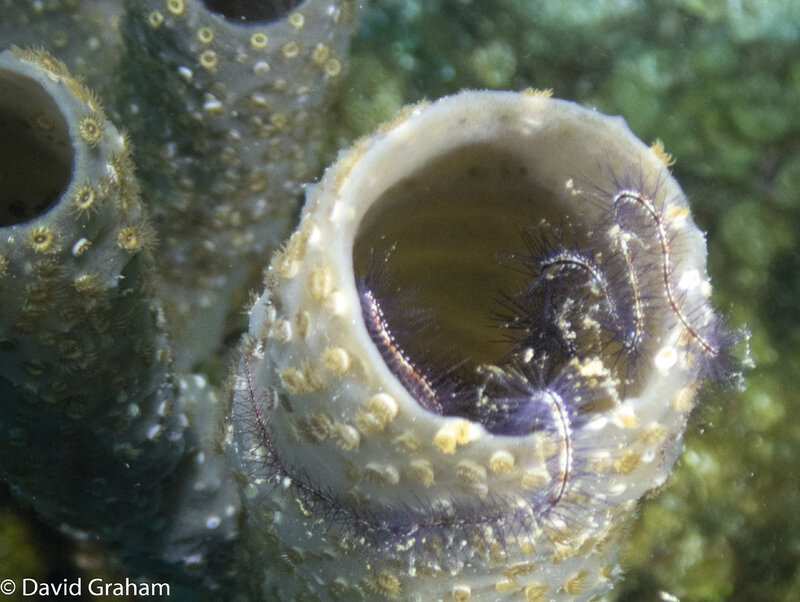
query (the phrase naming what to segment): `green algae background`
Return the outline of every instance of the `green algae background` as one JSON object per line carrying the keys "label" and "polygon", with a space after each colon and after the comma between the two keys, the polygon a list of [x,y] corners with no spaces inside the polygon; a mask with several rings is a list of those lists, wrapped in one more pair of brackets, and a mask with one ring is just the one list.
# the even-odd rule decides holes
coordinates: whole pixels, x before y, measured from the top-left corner
{"label": "green algae background", "polygon": [[750,347],[757,368],[748,371],[746,392],[706,386],[691,422],[683,454],[666,489],[643,504],[622,557],[628,574],[612,595],[616,600],[800,600],[800,409],[797,401],[800,378],[800,253],[800,4],[787,0],[544,1],[508,0],[381,0],[372,4],[353,46],[349,72],[338,101],[341,129],[332,133],[331,148],[368,131],[405,103],[452,93],[464,88],[553,88],[554,96],[575,100],[609,114],[622,114],[636,134],[648,143],[660,138],[677,161],[672,170],[692,202],[696,221],[708,233],[709,265],[717,308],[728,315],[731,326],[746,324],[752,332]]}
{"label": "green algae background", "polygon": [[[751,349],[757,367],[747,373],[747,390],[741,393],[706,386],[686,438],[686,448],[666,489],[642,505],[623,555],[627,576],[613,593],[617,600],[800,600],[800,412],[797,408],[800,348],[800,105],[800,3],[790,0],[535,1],[531,0],[378,0],[371,3],[356,40],[331,123],[327,164],[351,139],[368,132],[404,104],[469,88],[553,88],[555,96],[576,100],[610,114],[622,114],[636,134],[647,142],[660,138],[678,161],[672,169],[692,202],[697,223],[708,232],[710,270],[716,307],[728,315],[733,326],[746,324],[752,332]],[[11,509],[0,516],[0,558],[12,557],[34,575],[45,574],[41,551],[27,543],[31,531],[15,524]]]}

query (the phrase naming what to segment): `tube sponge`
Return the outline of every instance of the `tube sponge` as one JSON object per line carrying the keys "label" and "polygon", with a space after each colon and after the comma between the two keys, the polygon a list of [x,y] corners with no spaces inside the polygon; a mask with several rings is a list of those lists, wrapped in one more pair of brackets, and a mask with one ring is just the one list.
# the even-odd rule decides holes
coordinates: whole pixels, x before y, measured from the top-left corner
{"label": "tube sponge", "polygon": [[246,477],[245,493],[253,528],[242,532],[254,552],[255,585],[266,597],[383,600],[589,600],[608,592],[621,572],[615,554],[639,498],[663,485],[678,454],[695,394],[702,381],[723,371],[730,341],[710,306],[704,235],[694,226],[685,196],[667,169],[666,154],[637,140],[623,121],[531,90],[527,93],[469,92],[410,108],[344,154],[310,193],[298,229],[271,261],[264,294],[254,303],[232,398],[227,439],[231,457]]}
{"label": "tube sponge", "polygon": [[[70,76],[62,63],[43,51],[14,49],[0,53],[0,148],[3,170],[0,210],[0,358],[2,475],[49,520],[65,521],[79,527],[101,529],[105,535],[116,539],[126,524],[148,516],[156,509],[163,478],[173,470],[183,451],[184,418],[177,410],[175,390],[167,376],[170,355],[160,308],[153,294],[153,233],[140,199],[126,138],[107,119],[94,94]],[[86,467],[87,474],[74,473],[77,463]]]}
{"label": "tube sponge", "polygon": [[[148,153],[138,157],[143,186],[153,212],[163,249],[159,266],[165,278],[162,292],[178,350],[177,366],[188,367],[216,347],[231,296],[249,277],[259,280],[265,250],[271,250],[286,233],[295,217],[302,184],[312,178],[318,166],[317,152],[321,137],[320,110],[326,90],[342,70],[341,56],[355,24],[355,3],[344,1],[205,3],[198,0],[139,0],[130,3],[122,27],[125,48],[121,72],[127,90],[119,96],[122,119]],[[262,11],[268,6],[280,6],[282,10]]]}
{"label": "tube sponge", "polygon": [[192,375],[174,378],[162,311],[154,290],[153,233],[140,198],[127,139],[107,119],[94,94],[70,76],[63,64],[42,50],[16,48],[0,54],[0,157],[4,167],[0,197],[0,366],[0,476],[11,484],[15,494],[50,521],[85,530],[115,543],[134,569],[141,567],[149,573],[167,572],[178,581],[216,589],[228,577],[240,506],[238,490],[224,458],[215,451],[213,428],[220,416],[219,398],[204,378]]}

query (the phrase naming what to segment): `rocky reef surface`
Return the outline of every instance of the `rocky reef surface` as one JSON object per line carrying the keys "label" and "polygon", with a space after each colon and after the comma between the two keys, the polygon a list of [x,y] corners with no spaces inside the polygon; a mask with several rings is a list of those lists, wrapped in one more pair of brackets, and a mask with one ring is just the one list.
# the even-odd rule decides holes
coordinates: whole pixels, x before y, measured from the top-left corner
{"label": "rocky reef surface", "polygon": [[[705,389],[688,433],[687,449],[665,491],[644,505],[622,560],[627,576],[614,594],[620,599],[797,598],[798,484],[792,466],[799,447],[792,389],[798,377],[800,328],[796,302],[800,281],[798,247],[800,160],[797,102],[800,98],[800,73],[794,56],[800,19],[792,2],[726,4],[698,1],[562,3],[460,0],[421,2],[382,0],[369,5],[342,71],[338,98],[324,114],[328,158],[349,139],[367,132],[408,102],[455,92],[464,87],[553,88],[556,94],[626,118],[635,133],[647,141],[661,138],[678,161],[672,169],[692,202],[696,222],[708,233],[710,271],[717,306],[730,313],[732,324],[748,323],[753,333],[751,346],[759,368],[749,375],[747,392],[736,395]],[[194,78],[217,69],[222,58],[213,48],[221,33],[199,23],[188,51],[197,53],[197,67],[184,76],[181,102],[194,98],[194,111],[185,122],[168,109],[169,95],[135,106],[108,100],[120,80],[100,65],[126,43],[172,23],[193,3],[167,2],[140,15],[143,20],[121,27],[124,11],[116,6],[85,20],[59,21],[58,3],[41,3],[22,25],[12,19],[35,3],[3,1],[2,39],[21,44],[42,44],[68,61],[72,36],[86,40],[69,66],[95,88],[113,121],[123,115],[134,120],[142,107],[164,106],[168,127],[212,128],[227,97]],[[152,181],[141,179],[143,196],[166,194],[181,206],[181,170],[202,170],[210,154],[222,159],[221,171],[234,179],[244,166],[226,160],[237,154],[238,140],[216,140],[218,147],[165,148],[162,129],[135,140],[136,157],[165,167]],[[197,351],[188,336],[197,330],[187,321],[185,344],[178,345],[185,365],[200,365],[211,383],[220,381],[219,347]],[[169,223],[170,208],[154,223],[166,245],[175,237]],[[241,223],[225,209],[211,222],[220,233]],[[245,271],[218,279],[214,294],[236,296],[226,278],[246,280]],[[315,63],[327,77],[341,75],[322,49]],[[237,332],[237,320],[216,316],[216,333]],[[274,131],[287,125],[279,116],[275,122],[248,125]],[[292,182],[301,182],[320,172],[306,165]],[[225,191],[207,190],[211,208]],[[290,58],[295,52],[288,39],[280,47]],[[173,189],[160,186],[167,179],[178,183]],[[189,381],[172,384],[191,389]],[[265,95],[254,102],[273,102]]]}

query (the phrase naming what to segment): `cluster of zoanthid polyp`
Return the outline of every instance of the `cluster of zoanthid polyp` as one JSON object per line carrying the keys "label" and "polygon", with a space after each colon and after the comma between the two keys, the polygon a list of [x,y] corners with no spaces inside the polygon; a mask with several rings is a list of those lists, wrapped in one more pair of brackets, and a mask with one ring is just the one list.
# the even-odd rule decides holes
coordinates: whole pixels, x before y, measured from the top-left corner
{"label": "cluster of zoanthid polyp", "polygon": [[667,169],[668,158],[658,146],[647,147],[630,132],[624,121],[531,91],[523,93],[471,92],[411,107],[341,157],[309,195],[300,225],[265,273],[266,292],[254,303],[233,389],[227,443],[243,479],[252,528],[243,533],[251,549],[255,588],[266,598],[291,599],[309,594],[322,599],[475,600],[592,599],[610,590],[621,571],[616,561],[618,541],[641,495],[665,483],[675,460],[698,387],[707,376],[724,372],[730,341],[710,307],[704,235],[693,224],[685,197]]}

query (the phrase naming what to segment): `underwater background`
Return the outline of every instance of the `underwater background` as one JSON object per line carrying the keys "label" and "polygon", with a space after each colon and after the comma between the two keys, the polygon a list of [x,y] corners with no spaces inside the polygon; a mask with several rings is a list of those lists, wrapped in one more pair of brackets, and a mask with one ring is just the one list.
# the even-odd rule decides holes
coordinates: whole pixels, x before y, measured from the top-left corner
{"label": "underwater background", "polygon": [[[800,4],[789,0],[566,0],[562,2],[522,0],[376,0],[368,4],[348,58],[330,117],[325,164],[331,163],[337,150],[375,127],[408,102],[436,98],[466,88],[512,89],[553,88],[554,95],[624,116],[634,133],[648,143],[660,138],[677,163],[671,169],[690,200],[697,224],[707,232],[714,304],[735,326],[748,325],[755,368],[747,373],[747,389],[742,393],[706,386],[687,433],[685,449],[666,488],[642,505],[621,558],[627,574],[611,596],[618,600],[800,600],[800,413],[797,402],[800,379],[800,262]],[[0,567],[17,566],[13,572],[52,581],[82,569],[95,577],[98,569],[90,563],[103,553],[68,545],[8,500],[0,514]]]}

